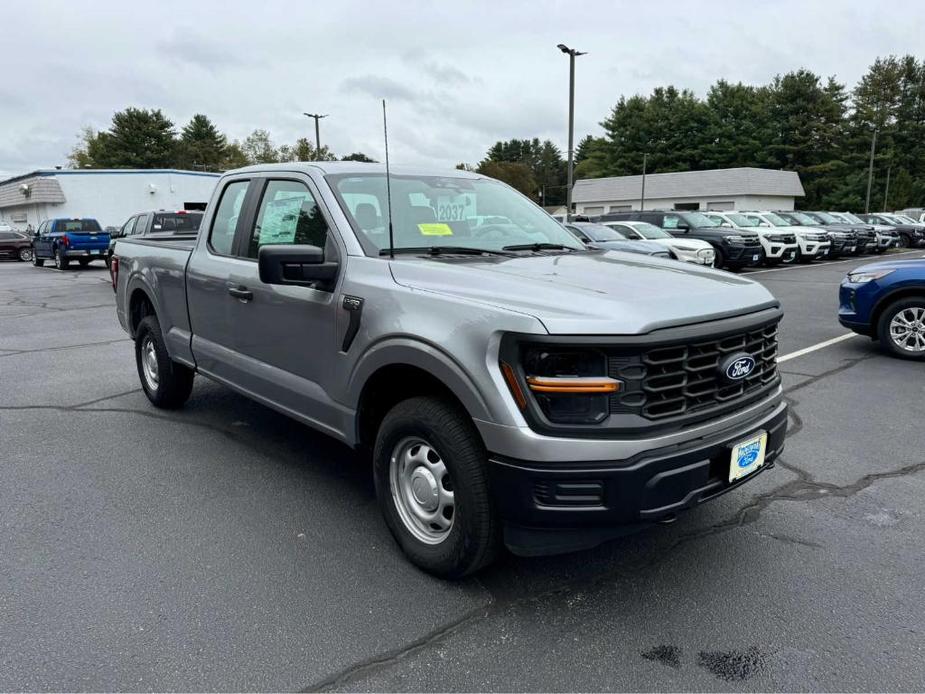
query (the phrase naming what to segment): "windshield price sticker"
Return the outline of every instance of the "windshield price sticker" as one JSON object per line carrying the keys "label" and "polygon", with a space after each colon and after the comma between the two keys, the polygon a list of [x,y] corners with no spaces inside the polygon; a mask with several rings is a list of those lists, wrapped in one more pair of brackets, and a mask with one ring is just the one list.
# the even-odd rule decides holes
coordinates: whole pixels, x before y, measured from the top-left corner
{"label": "windshield price sticker", "polygon": [[422,235],[429,236],[452,236],[453,232],[449,225],[442,223],[423,223],[418,225],[419,230]]}
{"label": "windshield price sticker", "polygon": [[475,196],[468,194],[462,194],[452,197],[446,196],[442,196],[438,198],[435,208],[436,216],[438,221],[462,221],[476,214]]}

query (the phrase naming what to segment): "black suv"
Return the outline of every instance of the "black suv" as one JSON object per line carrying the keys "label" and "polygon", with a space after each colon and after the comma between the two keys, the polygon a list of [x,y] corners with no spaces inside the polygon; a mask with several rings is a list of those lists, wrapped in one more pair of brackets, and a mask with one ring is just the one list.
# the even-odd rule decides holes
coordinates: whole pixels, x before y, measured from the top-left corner
{"label": "black suv", "polygon": [[925,246],[925,225],[908,222],[899,219],[892,215],[884,215],[875,213],[873,214],[860,215],[860,218],[869,223],[888,226],[896,230],[899,235],[898,242],[899,247],[904,248],[912,248]]}
{"label": "black suv", "polygon": [[648,222],[662,228],[675,237],[700,239],[709,242],[716,252],[714,267],[734,270],[761,264],[765,255],[757,233],[721,226],[700,212],[694,211],[654,211],[631,211],[607,214],[597,218],[601,221],[617,221],[628,220]]}
{"label": "black suv", "polygon": [[861,255],[875,252],[877,246],[876,233],[872,226],[864,224],[852,224],[841,221],[827,212],[821,211],[805,211],[804,213],[817,221],[823,228],[843,231],[854,234],[857,242],[853,255]]}

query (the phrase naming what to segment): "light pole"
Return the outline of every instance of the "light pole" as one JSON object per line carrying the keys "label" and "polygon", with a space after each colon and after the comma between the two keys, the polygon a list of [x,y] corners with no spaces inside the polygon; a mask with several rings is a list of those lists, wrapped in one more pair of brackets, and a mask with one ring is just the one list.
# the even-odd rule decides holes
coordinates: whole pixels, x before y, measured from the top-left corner
{"label": "light pole", "polygon": [[644,152],[643,166],[642,169],[641,192],[640,206],[640,210],[644,210],[645,198],[646,164],[647,166],[647,152]]}
{"label": "light pole", "polygon": [[559,51],[569,55],[570,63],[569,102],[569,121],[568,144],[567,187],[567,204],[566,221],[571,222],[572,206],[573,171],[574,157],[573,143],[574,133],[574,90],[575,68],[575,58],[586,53],[572,49],[562,44],[558,44]]}
{"label": "light pole", "polygon": [[887,213],[888,209],[888,198],[890,181],[891,169],[891,164],[887,171],[886,182],[884,195],[884,199],[882,211]]}
{"label": "light pole", "polygon": [[875,128],[873,132],[870,155],[869,170],[867,186],[865,209],[865,214],[869,213],[873,169],[876,144],[878,130]]}
{"label": "light pole", "polygon": [[319,120],[327,116],[327,114],[318,114],[304,113],[302,114],[308,117],[314,119],[315,123],[316,145],[316,157],[320,157],[320,141]]}

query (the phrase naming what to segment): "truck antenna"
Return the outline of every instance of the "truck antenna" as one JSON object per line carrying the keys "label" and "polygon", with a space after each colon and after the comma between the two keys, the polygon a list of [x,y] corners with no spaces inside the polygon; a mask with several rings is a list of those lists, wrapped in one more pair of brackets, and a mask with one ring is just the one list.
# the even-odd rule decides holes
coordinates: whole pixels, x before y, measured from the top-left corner
{"label": "truck antenna", "polygon": [[390,258],[394,260],[394,240],[392,218],[392,213],[390,187],[390,169],[389,164],[388,139],[386,109],[386,100],[382,99],[384,139],[385,147],[385,165],[387,193],[387,208]]}

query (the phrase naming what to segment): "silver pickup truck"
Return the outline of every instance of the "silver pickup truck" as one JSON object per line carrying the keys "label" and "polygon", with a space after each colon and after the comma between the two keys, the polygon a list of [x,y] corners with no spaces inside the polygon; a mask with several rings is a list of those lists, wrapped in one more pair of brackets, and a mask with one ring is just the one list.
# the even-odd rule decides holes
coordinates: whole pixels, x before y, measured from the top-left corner
{"label": "silver pickup truck", "polygon": [[787,416],[776,365],[779,304],[762,286],[743,277],[679,262],[586,247],[532,202],[498,181],[463,171],[393,170],[388,178],[381,165],[343,162],[265,165],[229,172],[220,179],[196,240],[119,239],[112,269],[119,321],[134,340],[138,374],[147,397],[158,407],[178,408],[190,397],[195,373],[211,379],[370,454],[378,499],[387,525],[411,562],[436,575],[456,578],[485,566],[504,545],[517,554],[547,554],[585,548],[656,522],[672,522],[679,512],[739,486],[771,466],[784,447]]}

